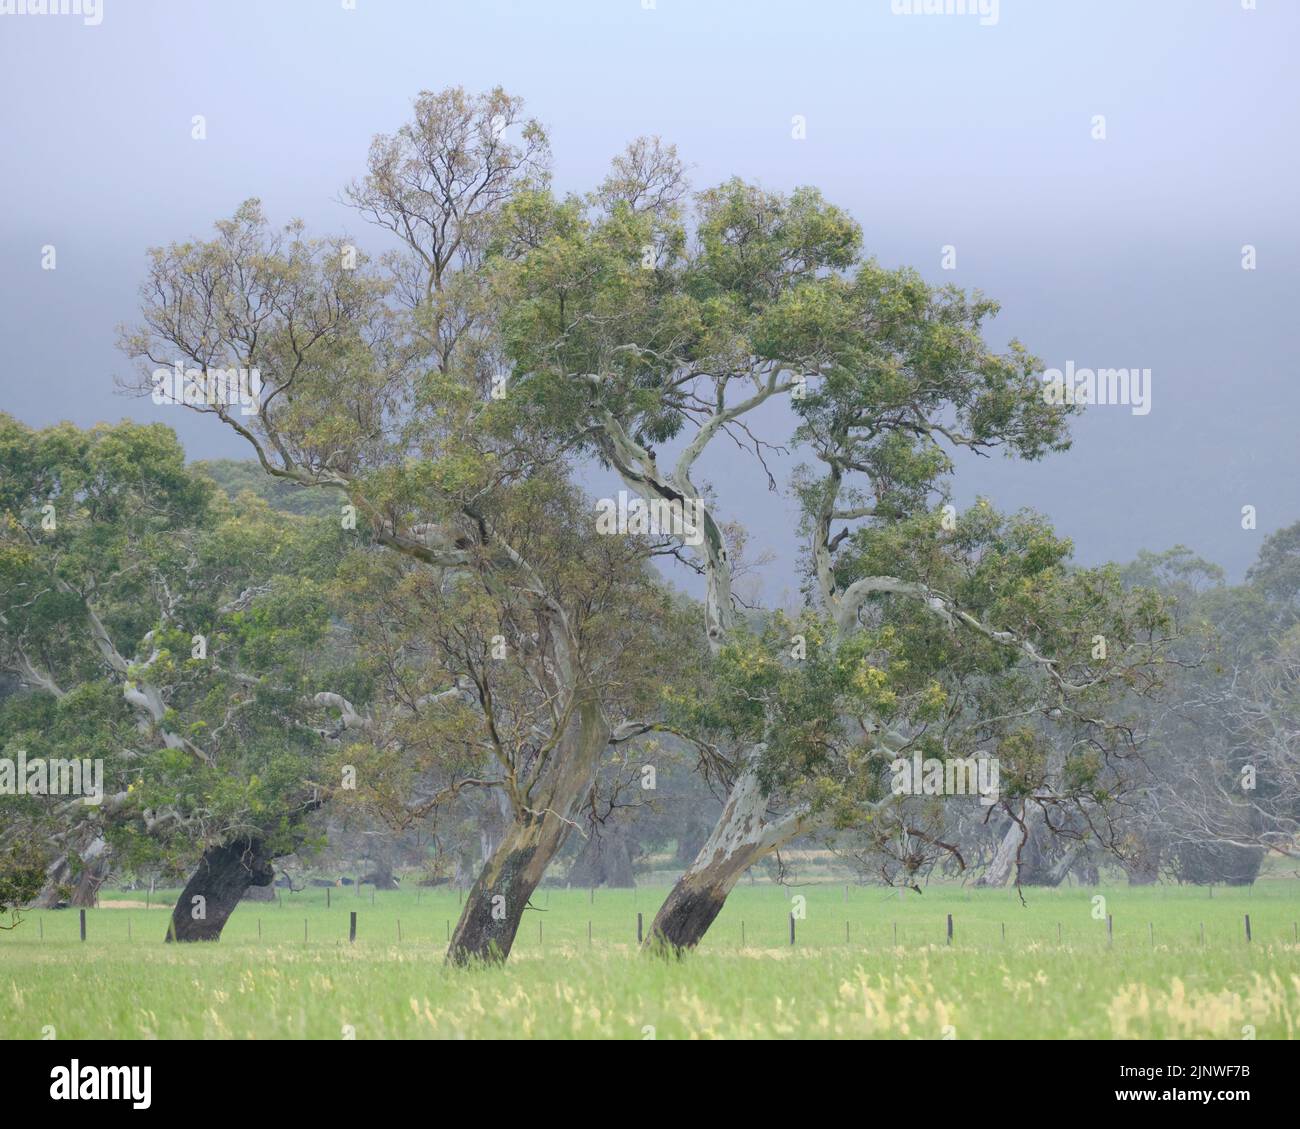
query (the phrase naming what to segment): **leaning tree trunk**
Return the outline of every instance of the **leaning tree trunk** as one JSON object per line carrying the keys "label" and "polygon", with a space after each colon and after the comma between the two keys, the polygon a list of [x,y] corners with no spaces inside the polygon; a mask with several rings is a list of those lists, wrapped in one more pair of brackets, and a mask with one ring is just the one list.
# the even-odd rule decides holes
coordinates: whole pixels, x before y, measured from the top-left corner
{"label": "leaning tree trunk", "polygon": [[230,843],[208,848],[180,896],[174,909],[166,938],[168,942],[218,941],[227,920],[250,886],[268,886],[274,879],[272,859],[261,840],[243,839]]}
{"label": "leaning tree trunk", "polygon": [[[1027,870],[1035,849],[1042,850],[1041,838],[1044,832],[1049,832],[1044,801],[1055,794],[1055,786],[1064,772],[1065,760],[1064,748],[1055,743],[1049,750],[1043,781],[1032,799],[1023,802],[1020,821],[1011,820],[986,871],[973,885],[980,887],[1003,887],[1015,873],[1018,885],[1026,875],[1016,873],[1023,864]],[[1028,858],[1022,857],[1022,848],[1029,854]]]}
{"label": "leaning tree trunk", "polygon": [[1040,802],[1032,802],[1025,805],[1019,821],[1012,818],[985,872],[973,885],[977,887],[1004,887],[1015,873],[1021,858],[1022,848],[1027,849],[1042,834],[1046,821],[1045,810]]}
{"label": "leaning tree trunk", "polygon": [[55,909],[66,904],[65,888],[70,886],[68,879],[72,870],[66,855],[62,855],[47,867],[45,881],[41,891],[33,904],[33,908],[44,909]]}
{"label": "leaning tree trunk", "polygon": [[111,867],[111,852],[104,838],[97,836],[78,853],[79,866],[74,864],[74,857],[69,854],[60,855],[47,869],[43,888],[34,904],[34,908],[51,909],[65,906],[91,908],[97,904],[99,890],[108,877]]}
{"label": "leaning tree trunk", "polygon": [[1028,836],[1033,834],[1033,809],[1022,814],[1021,822],[1011,819],[984,874],[973,883],[977,887],[1004,887],[1013,874],[1020,851]]}
{"label": "leaning tree trunk", "polygon": [[768,799],[759,782],[755,760],[751,760],[734,784],[717,824],[692,864],[680,877],[656,915],[644,945],[647,950],[677,955],[696,946],[716,919],[733,887],[750,867],[782,847],[805,829],[808,816],[802,810],[770,822],[764,822]]}
{"label": "leaning tree trunk", "polygon": [[447,954],[447,963],[459,966],[477,962],[498,963],[507,958],[529,900],[570,831],[584,799],[589,794],[611,733],[598,700],[593,697],[577,706],[568,730],[552,753],[550,761],[468,893]]}

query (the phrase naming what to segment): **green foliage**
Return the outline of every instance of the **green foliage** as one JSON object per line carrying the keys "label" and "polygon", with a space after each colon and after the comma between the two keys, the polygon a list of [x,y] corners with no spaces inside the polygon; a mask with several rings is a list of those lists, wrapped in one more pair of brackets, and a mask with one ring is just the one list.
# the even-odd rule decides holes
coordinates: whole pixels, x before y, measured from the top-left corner
{"label": "green foliage", "polygon": [[17,924],[18,918],[17,912],[34,900],[40,892],[45,875],[40,853],[30,844],[18,843],[0,849],[0,918],[10,915],[11,923],[8,927],[0,923],[0,928],[9,928]]}
{"label": "green foliage", "polygon": [[[102,761],[106,796],[101,806],[26,797],[0,799],[0,806],[22,814],[43,855],[56,853],[46,836],[61,827],[63,849],[97,836],[108,839],[123,860],[140,864],[184,859],[233,833],[255,832],[286,845],[319,789],[310,783],[322,752],[310,690],[330,669],[331,610],[323,585],[344,546],[338,523],[279,514],[247,490],[232,500],[214,490],[211,478],[185,467],[180,446],[169,428],[126,423],[80,431],[65,424],[39,432],[0,416],[5,463],[3,528],[0,532],[0,658],[28,681],[28,692],[0,700],[0,741],[6,754]],[[54,507],[55,523],[40,521],[47,498]]]}

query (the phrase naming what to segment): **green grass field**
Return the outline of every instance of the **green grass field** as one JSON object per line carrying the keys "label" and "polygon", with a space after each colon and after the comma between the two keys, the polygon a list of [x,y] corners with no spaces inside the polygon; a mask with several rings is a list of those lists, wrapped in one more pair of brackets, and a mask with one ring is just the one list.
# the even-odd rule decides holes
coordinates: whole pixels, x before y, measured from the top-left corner
{"label": "green grass field", "polygon": [[[271,903],[242,904],[217,945],[163,945],[171,892],[144,909],[142,894],[103,891],[103,908],[87,911],[87,942],[80,942],[77,910],[29,913],[18,929],[0,934],[0,1037],[75,1038],[693,1038],[738,1037],[953,1038],[1295,1038],[1300,1031],[1300,881],[1268,879],[1249,891],[1176,887],[1027,890],[1024,907],[1013,892],[932,886],[919,896],[870,887],[745,885],[735,892],[700,950],[681,961],[658,961],[635,951],[637,911],[649,922],[666,891],[539,891],[505,968],[450,970],[442,966],[448,927],[459,911],[456,890],[362,893],[314,888]],[[1093,908],[1098,894],[1114,919],[1113,945]],[[791,947],[789,916],[795,895],[807,900]],[[351,910],[358,913],[358,940],[347,942]],[[954,918],[954,944],[946,944],[946,915]],[[1253,942],[1245,940],[1245,915],[1250,914]]]}

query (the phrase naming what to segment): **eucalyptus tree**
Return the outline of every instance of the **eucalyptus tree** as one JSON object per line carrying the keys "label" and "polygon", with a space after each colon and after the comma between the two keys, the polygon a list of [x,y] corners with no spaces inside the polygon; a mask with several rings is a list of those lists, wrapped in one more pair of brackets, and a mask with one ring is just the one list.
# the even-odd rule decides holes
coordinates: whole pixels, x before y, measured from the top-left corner
{"label": "eucalyptus tree", "polygon": [[[475,97],[455,89],[419,95],[411,123],[372,144],[365,174],[344,192],[362,216],[396,236],[398,249],[372,262],[347,239],[310,239],[299,224],[272,230],[256,201],[249,201],[208,240],[175,244],[152,251],[138,328],[123,332],[123,348],[141,363],[141,390],[148,390],[158,370],[258,372],[257,394],[249,404],[198,394],[181,397],[187,408],[211,416],[245,439],[268,475],[338,493],[342,525],[409,564],[417,578],[402,582],[443,603],[409,671],[388,679],[394,694],[409,676],[422,685],[416,698],[376,700],[371,710],[344,697],[321,700],[336,710],[344,727],[368,730],[379,751],[408,747],[403,730],[431,723],[455,755],[435,795],[466,788],[460,766],[480,758],[485,731],[495,767],[482,784],[510,797],[511,821],[467,900],[449,952],[452,961],[505,956],[532,891],[573,826],[609,747],[651,730],[655,718],[623,718],[619,693],[607,698],[606,647],[628,647],[591,597],[645,591],[647,544],[630,559],[595,541],[586,551],[572,537],[593,515],[550,514],[538,496],[564,487],[570,449],[537,424],[534,406],[503,383],[496,249],[507,204],[529,198],[546,182],[547,142],[540,125],[523,117],[521,103],[498,90]],[[499,635],[511,660],[488,676],[479,665]],[[511,719],[506,733],[495,730],[499,689]],[[460,709],[467,696],[478,699],[472,724]],[[516,215],[510,238],[517,239],[527,220]]]}
{"label": "eucalyptus tree", "polygon": [[312,702],[328,616],[323,584],[339,531],[275,515],[248,496],[236,506],[215,495],[211,482],[187,469],[174,434],[163,425],[100,425],[85,432],[64,424],[38,432],[0,416],[0,665],[18,677],[25,691],[5,700],[0,719],[6,759],[50,768],[44,785],[3,801],[13,814],[0,829],[0,838],[24,837],[40,849],[52,887],[112,856],[126,865],[195,866],[168,933],[181,940],[215,938],[248,884],[269,881],[269,860],[294,849],[306,834],[305,819],[326,793],[315,777],[325,745],[319,726],[326,712]]}
{"label": "eucalyptus tree", "polygon": [[1267,537],[1243,585],[1226,586],[1221,570],[1179,548],[1163,554],[1143,553],[1130,569],[1132,575],[1170,590],[1200,623],[1206,643],[1204,653],[1181,669],[1163,708],[1153,715],[1155,783],[1150,790],[1141,829],[1171,872],[1182,881],[1246,883],[1253,881],[1268,851],[1295,858],[1300,824],[1300,728],[1300,566],[1300,526],[1299,522]]}
{"label": "eucalyptus tree", "polygon": [[[531,398],[556,432],[598,455],[647,506],[677,506],[699,518],[679,540],[706,583],[705,637],[716,661],[712,686],[678,723],[744,736],[722,817],[656,917],[650,944],[689,948],[704,934],[740,873],[803,833],[849,820],[844,803],[870,815],[881,798],[869,760],[934,737],[938,719],[984,737],[1011,697],[1019,710],[1078,720],[1089,732],[1071,737],[1071,748],[1099,744],[1118,756],[1125,728],[1067,707],[1069,697],[1123,696],[1157,661],[1164,628],[1159,602],[1123,592],[1114,574],[1067,570],[1065,547],[1037,522],[997,519],[984,507],[960,520],[946,500],[954,453],[998,450],[1030,461],[1067,446],[1067,407],[1045,397],[1037,363],[1017,342],[998,353],[982,337],[997,304],[863,259],[858,224],[810,188],[777,194],[733,180],[688,199],[681,164],[669,145],[636,142],[603,185],[587,199],[557,200],[537,191],[511,205],[500,254],[512,264],[504,323],[517,395]],[[787,445],[816,460],[795,482],[805,520],[807,622],[754,634],[733,607],[734,542],[696,478],[700,456],[716,441],[747,448],[774,489],[768,453]],[[785,401],[793,417],[785,434],[762,428],[760,407]],[[1087,776],[1095,792],[1104,789],[1096,768]],[[915,653],[886,662],[898,646]]]}
{"label": "eucalyptus tree", "polygon": [[[637,769],[646,753],[628,754],[626,741],[655,727],[649,722],[597,730],[599,741],[579,742],[567,715],[584,707],[559,678],[550,623],[530,593],[485,583],[469,568],[436,568],[403,557],[358,550],[343,571],[337,603],[365,677],[365,688],[354,701],[332,698],[352,738],[345,751],[359,786],[346,796],[398,830],[453,819],[467,806],[479,815],[502,813],[506,824],[469,891],[453,940],[452,959],[507,954],[533,890],[570,833],[587,836],[588,813],[597,807],[597,770],[630,763]],[[658,712],[662,673],[678,664],[691,647],[686,610],[647,566],[645,545],[634,538],[595,535],[591,503],[562,478],[536,476],[493,511],[493,529],[546,580],[547,591],[565,613],[565,622],[582,665],[582,691],[605,716],[652,717]]]}

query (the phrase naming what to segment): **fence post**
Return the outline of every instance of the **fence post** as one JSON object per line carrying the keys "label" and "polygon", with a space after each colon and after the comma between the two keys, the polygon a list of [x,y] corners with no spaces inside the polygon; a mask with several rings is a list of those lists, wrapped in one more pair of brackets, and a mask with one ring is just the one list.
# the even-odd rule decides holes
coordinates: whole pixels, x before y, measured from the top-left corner
{"label": "fence post", "polygon": [[643,916],[641,912],[637,912],[637,941],[639,946],[643,941]]}
{"label": "fence post", "polygon": [[947,916],[946,935],[946,940],[947,944],[951,945],[953,938],[953,916],[950,912]]}
{"label": "fence post", "polygon": [[[355,943],[357,926],[357,915],[356,911],[350,911],[349,939],[350,943]],[[400,934],[400,923],[399,925],[399,936]]]}
{"label": "fence post", "polygon": [[1252,941],[1252,933],[1251,929],[1250,914],[1245,914],[1245,929],[1246,939],[1248,943]]}
{"label": "fence post", "polygon": [[80,930],[80,940],[85,943],[86,939],[86,911],[83,907],[79,912]]}

